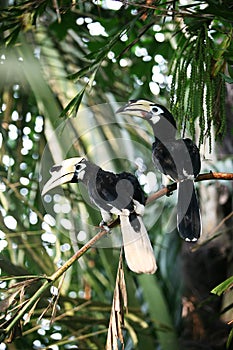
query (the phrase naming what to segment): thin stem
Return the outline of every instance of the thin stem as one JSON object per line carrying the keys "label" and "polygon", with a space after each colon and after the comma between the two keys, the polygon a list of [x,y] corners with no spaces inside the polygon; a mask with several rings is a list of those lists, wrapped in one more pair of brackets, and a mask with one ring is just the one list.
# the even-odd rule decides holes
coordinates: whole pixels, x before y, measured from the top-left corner
{"label": "thin stem", "polygon": [[50,280],[52,281],[56,281],[72,264],[77,260],[88,250],[101,238],[109,232],[106,230],[102,230],[99,232],[92,238],[80,249],[68,260],[67,260],[65,264],[59,268],[56,272],[49,277]]}
{"label": "thin stem", "polygon": [[[33,306],[49,286],[61,276],[67,269],[87,251],[93,245],[102,237],[108,233],[108,231],[106,230],[102,230],[98,233],[92,238],[79,250],[61,267],[53,274],[50,276],[48,276],[46,280],[33,296],[29,299],[18,313],[12,320],[12,321],[5,329],[1,330],[2,335],[0,337],[0,341],[2,341],[15,325],[23,316],[28,310],[31,306]],[[112,226],[114,222],[109,225],[110,228]]]}
{"label": "thin stem", "polygon": [[[0,330],[1,335],[0,338],[0,342],[3,341],[6,336],[29,309],[32,305],[33,306],[45,291],[51,285],[77,260],[88,250],[101,238],[109,232],[109,231],[101,229],[101,231],[99,232],[92,238],[79,250],[62,266],[50,276],[45,276],[46,280],[33,296],[27,301],[18,313],[12,320],[10,324],[4,329]],[[200,174],[195,180],[195,182],[203,181],[208,180],[233,180],[233,173],[223,173],[211,172],[209,173]],[[173,191],[177,189],[177,183],[172,183],[172,184],[158,191],[152,195],[147,199],[146,205],[152,202],[165,195],[169,195]],[[119,219],[114,220],[107,227],[112,228],[119,224]]]}
{"label": "thin stem", "polygon": [[[211,172],[207,173],[199,174],[197,178],[196,177],[195,182],[198,182],[208,180],[233,180],[233,173],[224,173],[214,172]],[[146,204],[148,204],[166,195],[168,196],[174,191],[177,189],[177,183],[171,183],[173,184],[167,186],[156,192],[149,197],[148,198]]]}

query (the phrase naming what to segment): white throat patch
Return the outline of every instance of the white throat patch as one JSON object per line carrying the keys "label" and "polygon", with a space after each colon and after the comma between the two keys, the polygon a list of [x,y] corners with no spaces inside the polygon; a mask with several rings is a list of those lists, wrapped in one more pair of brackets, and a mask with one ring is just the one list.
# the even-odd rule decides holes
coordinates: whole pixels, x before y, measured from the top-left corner
{"label": "white throat patch", "polygon": [[85,170],[84,169],[82,170],[78,173],[78,178],[79,180],[83,180],[85,174]]}
{"label": "white throat patch", "polygon": [[160,116],[158,115],[153,115],[150,119],[154,125],[155,124],[158,123],[160,120]]}
{"label": "white throat patch", "polygon": [[77,176],[79,180],[83,180],[86,170],[85,171],[86,165],[87,164],[80,164],[80,162],[77,166],[80,168],[77,170],[76,171]]}

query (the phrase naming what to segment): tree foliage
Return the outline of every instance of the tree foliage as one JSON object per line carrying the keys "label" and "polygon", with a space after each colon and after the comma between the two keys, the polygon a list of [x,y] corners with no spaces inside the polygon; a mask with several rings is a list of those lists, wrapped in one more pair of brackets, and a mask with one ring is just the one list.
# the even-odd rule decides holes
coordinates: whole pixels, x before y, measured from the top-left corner
{"label": "tree foliage", "polygon": [[[67,1],[30,0],[4,1],[0,4],[1,51],[0,56],[0,127],[1,163],[0,222],[1,256],[0,260],[2,297],[0,302],[2,334],[8,342],[14,341],[16,348],[55,349],[81,348],[102,349],[106,343],[109,320],[111,314],[111,330],[114,335],[115,306],[124,299],[123,310],[118,310],[118,322],[124,322],[124,329],[119,331],[122,349],[190,349],[201,344],[218,349],[231,345],[232,331],[227,341],[230,328],[220,321],[219,298],[207,295],[196,303],[194,287],[189,302],[185,302],[184,289],[187,285],[183,270],[185,245],[180,240],[174,227],[173,211],[176,201],[173,196],[154,201],[148,205],[144,219],[149,230],[159,267],[157,276],[136,276],[124,267],[124,277],[121,263],[117,272],[119,249],[98,249],[98,244],[90,249],[57,278],[57,272],[97,231],[100,215],[90,203],[84,189],[72,185],[65,188],[64,193],[56,192],[42,200],[40,192],[50,166],[61,159],[84,154],[100,165],[115,171],[129,170],[139,177],[148,196],[160,188],[160,175],[155,179],[150,153],[152,139],[147,125],[135,123],[114,115],[119,103],[133,98],[144,97],[169,106],[176,118],[180,131],[190,133],[201,145],[212,144],[215,151],[215,137],[224,138],[228,117],[225,112],[226,85],[233,84],[232,2],[216,0],[184,2],[178,1]],[[197,316],[198,324],[189,343],[185,334],[190,318],[182,318],[181,311],[190,308],[191,319],[196,317],[196,309],[209,308],[209,299],[216,304],[215,317],[221,340],[216,346],[213,325],[205,328],[206,336],[202,332],[202,319]],[[232,253],[232,230],[227,228],[224,220],[217,230],[203,231],[203,241],[193,249],[201,252],[220,236],[224,237],[224,247],[220,255],[225,259],[223,251]],[[207,286],[208,294],[218,283],[223,282],[214,292],[218,294],[229,290],[229,280],[230,263],[222,269],[222,261],[217,265],[222,274],[216,272],[216,279]],[[231,172],[232,163],[227,156],[219,160],[217,155],[215,165],[204,162],[203,170]],[[100,239],[109,248],[108,240],[115,240],[120,234],[116,226],[109,238]],[[28,301],[32,301],[23,318],[17,319]],[[125,280],[128,304],[120,293]],[[224,184],[228,197],[232,197],[232,189],[229,184]],[[197,262],[196,270],[202,275],[201,266]],[[151,177],[153,181],[153,190],[148,188]],[[223,312],[233,308],[229,304]],[[11,347],[2,343],[2,349]],[[169,235],[169,224],[173,229]]]}

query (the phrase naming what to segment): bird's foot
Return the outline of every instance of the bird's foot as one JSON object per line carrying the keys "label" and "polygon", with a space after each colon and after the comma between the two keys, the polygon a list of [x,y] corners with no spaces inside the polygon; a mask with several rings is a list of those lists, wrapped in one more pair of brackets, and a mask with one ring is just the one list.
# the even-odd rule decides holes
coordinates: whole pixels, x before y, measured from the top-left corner
{"label": "bird's foot", "polygon": [[99,224],[99,227],[109,233],[110,233],[110,229],[107,224],[103,219]]}
{"label": "bird's foot", "polygon": [[173,194],[172,185],[168,185],[166,186],[167,190],[166,196],[169,197]]}

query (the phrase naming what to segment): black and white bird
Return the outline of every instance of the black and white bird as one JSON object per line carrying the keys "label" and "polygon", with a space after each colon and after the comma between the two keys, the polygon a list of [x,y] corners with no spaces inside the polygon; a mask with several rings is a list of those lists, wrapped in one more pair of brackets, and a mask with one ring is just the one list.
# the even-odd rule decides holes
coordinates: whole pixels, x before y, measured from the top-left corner
{"label": "black and white bird", "polygon": [[152,160],[156,168],[162,173],[166,175],[172,180],[177,182],[178,192],[177,215],[177,226],[181,237],[187,241],[195,241],[200,237],[201,231],[201,221],[200,212],[194,185],[194,181],[200,171],[201,166],[199,149],[190,138],[176,139],[176,134],[177,130],[175,120],[172,114],[162,105],[143,99],[129,101],[126,105],[120,108],[117,112],[133,116],[141,117],[149,122],[153,129],[155,140],[152,146]]}
{"label": "black and white bird", "polygon": [[75,183],[82,182],[87,188],[91,201],[100,209],[102,217],[101,226],[105,225],[111,219],[112,215],[118,215],[120,220],[120,225],[123,239],[123,243],[126,261],[129,268],[136,273],[144,273],[153,274],[157,268],[153,250],[151,244],[147,231],[142,220],[146,198],[137,179],[133,174],[126,172],[116,174],[104,170],[82,157],[65,159],[61,164],[53,166],[50,171],[51,177],[48,182],[43,186],[42,196],[54,188],[65,183]]}

